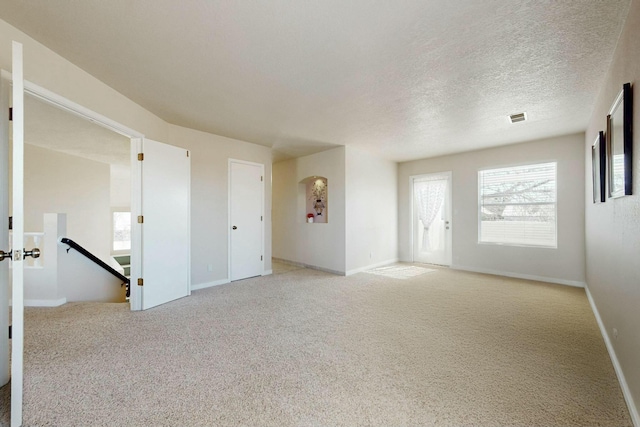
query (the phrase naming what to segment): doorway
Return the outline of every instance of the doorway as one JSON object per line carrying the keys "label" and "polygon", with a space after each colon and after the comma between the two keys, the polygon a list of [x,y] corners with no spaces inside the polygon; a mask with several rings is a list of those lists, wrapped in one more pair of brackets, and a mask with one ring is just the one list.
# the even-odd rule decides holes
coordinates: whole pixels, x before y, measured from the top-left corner
{"label": "doorway", "polygon": [[412,211],[412,236],[413,262],[450,266],[452,261],[452,172],[447,172],[438,173],[411,177]]}

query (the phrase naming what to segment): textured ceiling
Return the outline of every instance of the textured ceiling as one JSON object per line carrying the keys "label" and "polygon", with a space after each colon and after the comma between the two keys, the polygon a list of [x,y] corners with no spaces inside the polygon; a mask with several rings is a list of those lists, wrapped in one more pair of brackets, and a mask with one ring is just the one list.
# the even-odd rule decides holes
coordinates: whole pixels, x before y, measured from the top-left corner
{"label": "textured ceiling", "polygon": [[[586,1],[582,0],[405,0],[398,2],[382,0],[273,0],[260,2],[231,0],[86,0],[80,1],[0,0],[0,18],[10,23],[170,123],[273,147],[280,156],[299,156],[340,144],[364,148],[392,160],[401,161],[583,131],[611,58],[629,6],[629,0]],[[527,111],[528,122],[510,125],[506,115]]]}

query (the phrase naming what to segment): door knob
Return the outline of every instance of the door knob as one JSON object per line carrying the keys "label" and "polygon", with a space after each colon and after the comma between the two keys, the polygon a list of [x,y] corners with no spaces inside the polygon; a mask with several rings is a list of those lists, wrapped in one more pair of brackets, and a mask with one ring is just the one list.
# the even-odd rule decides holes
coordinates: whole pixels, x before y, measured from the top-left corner
{"label": "door knob", "polygon": [[40,249],[36,248],[34,248],[30,251],[28,251],[24,250],[24,256],[25,258],[29,256],[30,256],[35,259],[40,257],[41,252]]}
{"label": "door knob", "polygon": [[[33,257],[34,259],[40,257],[41,253],[40,249],[34,247],[31,251],[23,250],[22,259],[23,259],[29,256]],[[0,250],[0,261],[2,261],[7,258],[11,259],[13,255],[13,251],[12,250],[8,252],[7,252]],[[19,250],[17,256],[19,256]]]}
{"label": "door knob", "polygon": [[237,226],[233,225],[235,226],[232,226],[232,229],[235,230],[237,229]]}

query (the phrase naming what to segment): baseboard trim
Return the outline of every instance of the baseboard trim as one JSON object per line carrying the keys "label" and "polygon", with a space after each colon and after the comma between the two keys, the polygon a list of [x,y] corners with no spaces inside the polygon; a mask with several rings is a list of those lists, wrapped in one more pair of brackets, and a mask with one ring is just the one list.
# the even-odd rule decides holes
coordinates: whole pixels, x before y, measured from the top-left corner
{"label": "baseboard trim", "polygon": [[307,268],[306,264],[289,260],[280,258],[272,257],[272,261],[286,264],[303,268]]}
{"label": "baseboard trim", "polygon": [[[66,298],[61,298],[57,299],[24,299],[24,307],[57,307],[66,304],[67,301]],[[9,300],[9,305],[12,306],[12,299]]]}
{"label": "baseboard trim", "polygon": [[362,267],[356,269],[348,270],[345,275],[348,276],[372,269],[399,262],[399,258],[393,258],[395,259],[391,259]]}
{"label": "baseboard trim", "polygon": [[541,276],[531,275],[509,272],[488,269],[469,267],[458,265],[451,265],[451,269],[487,274],[509,277],[528,280],[550,283],[563,285],[582,288],[586,288],[586,283],[581,281],[575,281]]}
{"label": "baseboard trim", "polygon": [[272,257],[273,261],[282,263],[303,268],[307,268],[325,272],[336,275],[345,276],[345,272],[341,271],[338,271],[317,266],[303,263],[280,258]]}
{"label": "baseboard trim", "polygon": [[200,290],[212,287],[230,283],[230,281],[227,277],[227,279],[222,279],[214,281],[192,285],[190,290],[195,291]]}
{"label": "baseboard trim", "polygon": [[640,427],[640,415],[637,407],[634,401],[629,388],[621,366],[619,362],[605,326],[600,315],[594,300],[587,286],[585,286],[586,294],[591,307],[602,335],[616,374],[633,423],[635,427]]}

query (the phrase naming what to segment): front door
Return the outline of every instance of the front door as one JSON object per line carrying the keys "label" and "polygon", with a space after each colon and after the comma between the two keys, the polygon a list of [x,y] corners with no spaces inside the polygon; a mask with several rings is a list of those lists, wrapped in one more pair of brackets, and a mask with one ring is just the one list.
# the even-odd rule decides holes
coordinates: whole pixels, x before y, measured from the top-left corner
{"label": "front door", "polygon": [[133,218],[140,226],[142,235],[140,252],[141,268],[136,270],[137,275],[132,275],[131,288],[138,286],[139,292],[134,295],[141,298],[141,305],[132,304],[132,308],[148,309],[189,295],[190,291],[190,159],[188,150],[144,138],[140,163],[141,169],[141,209],[141,219]]}
{"label": "front door", "polygon": [[413,247],[414,261],[424,263],[450,266],[452,261],[452,207],[451,198],[452,194],[451,177],[451,172],[443,172],[443,173],[424,175],[412,177],[413,209]]}
{"label": "front door", "polygon": [[263,245],[264,165],[234,160],[230,160],[229,168],[230,238],[230,280],[233,281],[261,275],[263,274]]}

